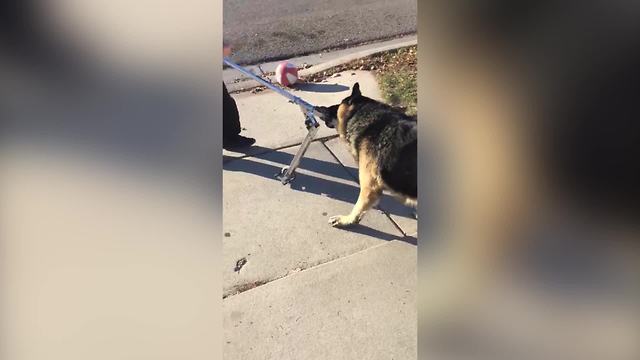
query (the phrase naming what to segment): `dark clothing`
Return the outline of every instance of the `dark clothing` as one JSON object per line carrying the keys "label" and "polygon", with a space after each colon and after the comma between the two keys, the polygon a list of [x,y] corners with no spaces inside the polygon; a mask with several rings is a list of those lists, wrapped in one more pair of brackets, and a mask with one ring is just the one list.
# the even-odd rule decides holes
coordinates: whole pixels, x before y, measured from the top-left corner
{"label": "dark clothing", "polygon": [[47,35],[48,33],[44,26],[44,22],[39,18],[38,5],[34,0],[23,0],[19,1],[7,1],[0,5],[0,51],[5,51],[16,60],[23,62],[28,61],[32,63],[36,60],[43,60],[39,57],[49,54],[42,54],[51,46],[50,41],[52,37]]}
{"label": "dark clothing", "polygon": [[224,139],[232,139],[238,136],[241,131],[241,127],[239,119],[239,114],[235,100],[230,96],[224,83],[223,84],[223,135]]}

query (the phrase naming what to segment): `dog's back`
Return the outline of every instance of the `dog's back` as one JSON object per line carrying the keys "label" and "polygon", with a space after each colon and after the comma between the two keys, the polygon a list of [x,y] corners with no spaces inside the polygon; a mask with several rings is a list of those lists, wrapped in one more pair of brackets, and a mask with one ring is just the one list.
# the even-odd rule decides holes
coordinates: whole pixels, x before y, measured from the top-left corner
{"label": "dog's back", "polygon": [[365,151],[376,162],[379,174],[385,186],[391,191],[400,195],[413,199],[417,199],[417,123],[415,118],[406,115],[402,112],[389,106],[374,100],[368,99],[368,101],[360,105],[350,121],[346,124],[346,139],[357,152]]}

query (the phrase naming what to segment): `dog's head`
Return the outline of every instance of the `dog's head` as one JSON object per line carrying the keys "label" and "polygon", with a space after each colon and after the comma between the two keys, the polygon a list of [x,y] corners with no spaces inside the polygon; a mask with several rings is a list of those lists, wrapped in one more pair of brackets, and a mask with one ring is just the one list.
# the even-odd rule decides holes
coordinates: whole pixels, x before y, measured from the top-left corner
{"label": "dog's head", "polygon": [[342,133],[344,130],[346,122],[352,115],[360,104],[366,99],[361,93],[359,83],[357,83],[353,86],[351,95],[343,99],[341,103],[329,107],[319,106],[315,108],[316,115],[325,122],[325,125],[330,128],[337,128],[338,132]]}
{"label": "dog's head", "polygon": [[325,125],[330,128],[336,128],[338,121],[337,115],[340,104],[334,105],[329,107],[319,106],[315,107],[315,115],[325,122]]}

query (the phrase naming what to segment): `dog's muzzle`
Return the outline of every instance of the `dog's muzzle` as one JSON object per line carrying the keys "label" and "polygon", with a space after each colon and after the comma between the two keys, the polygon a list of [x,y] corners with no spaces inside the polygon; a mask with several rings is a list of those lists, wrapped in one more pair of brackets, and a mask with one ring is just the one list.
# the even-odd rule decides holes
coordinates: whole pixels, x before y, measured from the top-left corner
{"label": "dog's muzzle", "polygon": [[335,119],[332,119],[332,118],[329,113],[329,109],[325,107],[321,106],[317,106],[319,107],[315,107],[315,115],[323,121],[324,121],[325,125],[330,128],[335,128]]}

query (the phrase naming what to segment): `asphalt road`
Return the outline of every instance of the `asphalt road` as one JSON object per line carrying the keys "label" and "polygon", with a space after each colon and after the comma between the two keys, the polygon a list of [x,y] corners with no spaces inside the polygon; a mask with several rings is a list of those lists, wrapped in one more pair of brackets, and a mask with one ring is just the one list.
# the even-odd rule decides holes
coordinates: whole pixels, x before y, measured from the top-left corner
{"label": "asphalt road", "polygon": [[224,0],[224,38],[233,45],[232,60],[244,64],[251,64],[308,54],[331,48],[341,48],[371,41],[386,39],[405,34],[415,33],[417,28],[417,0],[236,0]]}

